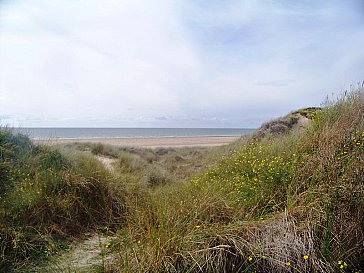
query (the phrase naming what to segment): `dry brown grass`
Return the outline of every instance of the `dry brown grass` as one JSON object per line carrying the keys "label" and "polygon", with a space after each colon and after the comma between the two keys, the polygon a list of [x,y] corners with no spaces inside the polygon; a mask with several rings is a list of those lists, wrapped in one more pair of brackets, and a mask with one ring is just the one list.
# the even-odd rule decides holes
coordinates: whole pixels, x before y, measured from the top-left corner
{"label": "dry brown grass", "polygon": [[[183,257],[191,263],[187,266],[192,270],[189,272],[296,272],[334,272],[334,269],[326,262],[316,255],[314,233],[311,228],[309,223],[304,227],[298,227],[296,221],[285,212],[271,220],[254,223],[236,223],[224,229],[223,232],[216,230],[216,234],[212,234],[199,246],[200,250],[191,251],[183,254]],[[303,257],[307,254],[307,260]]]}

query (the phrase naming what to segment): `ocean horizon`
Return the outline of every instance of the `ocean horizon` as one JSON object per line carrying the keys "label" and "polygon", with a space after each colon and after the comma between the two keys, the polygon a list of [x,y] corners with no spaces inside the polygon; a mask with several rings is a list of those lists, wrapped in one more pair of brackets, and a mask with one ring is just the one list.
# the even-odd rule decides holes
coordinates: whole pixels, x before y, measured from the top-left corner
{"label": "ocean horizon", "polygon": [[25,135],[34,140],[69,139],[87,139],[110,138],[137,138],[160,137],[205,137],[228,136],[241,136],[249,134],[255,131],[255,129],[245,128],[85,128],[63,127],[47,128],[44,127],[40,128],[8,128],[15,133],[20,133]]}

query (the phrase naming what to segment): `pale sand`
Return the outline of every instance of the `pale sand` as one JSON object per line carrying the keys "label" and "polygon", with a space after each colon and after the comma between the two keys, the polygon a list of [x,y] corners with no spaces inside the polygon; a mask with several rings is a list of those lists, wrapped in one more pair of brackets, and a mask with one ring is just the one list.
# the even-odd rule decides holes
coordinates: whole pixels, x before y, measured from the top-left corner
{"label": "pale sand", "polygon": [[228,144],[237,140],[241,137],[238,136],[213,136],[209,137],[161,137],[139,138],[104,138],[82,139],[64,139],[50,140],[34,141],[37,143],[41,143],[51,145],[57,144],[78,143],[99,143],[117,146],[138,147],[148,148],[171,147],[200,147],[219,146]]}

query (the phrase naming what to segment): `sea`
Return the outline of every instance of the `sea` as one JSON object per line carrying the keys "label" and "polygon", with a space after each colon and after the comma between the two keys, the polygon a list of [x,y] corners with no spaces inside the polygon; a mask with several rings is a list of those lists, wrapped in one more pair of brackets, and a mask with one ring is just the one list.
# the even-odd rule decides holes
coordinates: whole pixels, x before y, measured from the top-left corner
{"label": "sea", "polygon": [[82,139],[105,138],[135,138],[158,137],[187,137],[210,136],[240,136],[250,134],[255,131],[254,129],[226,128],[12,128],[11,130],[15,133],[19,133],[24,134],[35,140],[67,139]]}

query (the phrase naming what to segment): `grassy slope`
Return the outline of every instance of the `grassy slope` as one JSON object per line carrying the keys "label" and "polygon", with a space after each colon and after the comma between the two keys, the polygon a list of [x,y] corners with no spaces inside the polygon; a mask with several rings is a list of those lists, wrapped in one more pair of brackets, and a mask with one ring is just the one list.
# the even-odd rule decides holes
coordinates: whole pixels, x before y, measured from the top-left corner
{"label": "grassy slope", "polygon": [[339,272],[355,272],[364,266],[363,254],[364,228],[364,163],[364,111],[363,90],[358,90],[317,112],[308,128],[295,130],[287,134],[276,136],[268,136],[261,140],[253,140],[230,153],[217,164],[188,183],[170,185],[158,188],[130,203],[133,213],[128,219],[128,229],[120,233],[120,260],[115,268],[122,271],[137,272]]}

